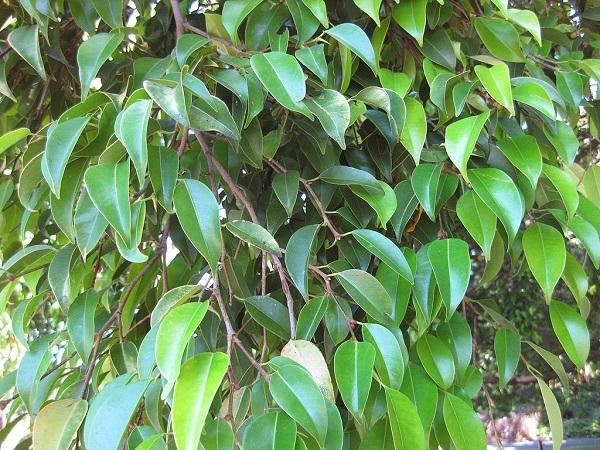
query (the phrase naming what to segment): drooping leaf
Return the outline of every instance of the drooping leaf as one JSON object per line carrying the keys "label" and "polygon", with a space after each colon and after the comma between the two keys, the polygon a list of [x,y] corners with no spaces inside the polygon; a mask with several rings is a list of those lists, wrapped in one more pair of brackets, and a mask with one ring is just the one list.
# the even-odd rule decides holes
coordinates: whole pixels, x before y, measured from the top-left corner
{"label": "drooping leaf", "polygon": [[499,384],[501,388],[505,387],[514,374],[516,370],[521,354],[521,344],[520,337],[511,328],[502,328],[496,332],[494,340],[494,349],[498,366]]}
{"label": "drooping leaf", "polygon": [[226,223],[226,226],[229,231],[237,237],[255,246],[260,249],[279,255],[280,251],[279,246],[273,236],[268,231],[258,224],[243,220],[234,220]]}
{"label": "drooping leaf", "polygon": [[348,269],[335,275],[342,286],[354,301],[369,315],[379,322],[386,323],[389,319],[389,314],[391,314],[392,302],[390,297],[385,289],[377,279],[368,273],[358,269]]}
{"label": "drooping leaf", "polygon": [[421,164],[415,168],[412,174],[411,183],[414,193],[427,214],[432,221],[436,221],[435,208],[437,196],[437,192],[441,174],[441,165],[433,164]]}
{"label": "drooping leaf", "polygon": [[461,174],[465,177],[467,176],[467,163],[474,149],[476,143],[485,123],[489,117],[489,111],[486,111],[479,115],[466,118],[453,123],[446,128],[445,143],[446,151],[450,159],[459,170]]}
{"label": "drooping leaf", "polygon": [[36,24],[31,26],[25,26],[17,28],[8,35],[7,41],[11,48],[15,50],[31,67],[33,67],[43,80],[46,80],[46,75],[39,44],[38,27]]}
{"label": "drooping leaf", "polygon": [[416,345],[417,353],[422,364],[427,373],[440,388],[447,389],[452,385],[455,375],[455,368],[452,354],[445,344],[437,338],[431,335],[425,335],[417,341]]}
{"label": "drooping leaf", "polygon": [[288,217],[292,216],[294,207],[297,199],[299,187],[299,171],[291,170],[284,173],[275,175],[272,182],[273,190],[287,213]]}
{"label": "drooping leaf", "polygon": [[457,203],[456,210],[458,217],[469,233],[481,248],[483,250],[486,260],[490,260],[492,244],[496,230],[496,226],[497,220],[495,215],[477,195],[474,191],[466,191],[459,199]]}
{"label": "drooping leaf", "polygon": [[400,389],[403,379],[405,362],[401,347],[396,337],[390,330],[383,326],[378,324],[363,324],[362,329],[364,339],[374,347],[376,352],[375,361],[375,365],[378,374],[384,384],[393,389]]}
{"label": "drooping leaf", "polygon": [[537,381],[541,392],[549,422],[552,436],[553,446],[553,450],[560,450],[562,444],[564,432],[563,426],[562,415],[557,401],[551,389],[540,377],[536,376]]}
{"label": "drooping leaf", "polygon": [[553,329],[566,353],[579,370],[582,368],[589,354],[590,346],[590,335],[585,320],[572,308],[566,304],[558,301],[550,301],[550,317]]}
{"label": "drooping leaf", "polygon": [[514,116],[514,109],[512,91],[510,83],[510,76],[508,66],[503,63],[498,63],[489,68],[481,65],[475,66],[475,72],[483,86],[493,99],[503,106]]}
{"label": "drooping leaf", "polygon": [[483,425],[479,417],[467,403],[460,398],[450,393],[444,394],[443,409],[443,416],[446,427],[454,445],[457,450],[470,450],[486,448],[486,437]]}
{"label": "drooping leaf", "polygon": [[[77,63],[79,67],[79,76],[81,87],[81,94],[82,100],[86,98],[89,92],[90,84],[97,75],[102,66],[123,41],[124,35],[121,33],[99,33],[92,36],[80,45],[77,54]],[[102,1],[98,3],[111,3]]]}
{"label": "drooping leaf", "polygon": [[48,404],[40,412],[34,421],[32,435],[33,445],[36,450],[61,450],[69,448],[87,412],[87,401],[80,399],[61,399]]}
{"label": "drooping leaf", "polygon": [[502,60],[510,62],[523,62],[523,54],[520,45],[519,36],[516,30],[512,24],[504,20],[480,17],[477,17],[474,21],[474,25],[477,32],[486,47],[492,55]]}
{"label": "drooping leaf", "polygon": [[292,280],[304,298],[308,298],[308,269],[309,261],[314,240],[319,229],[319,225],[308,225],[296,231],[290,238],[286,247],[285,254],[285,264]]}
{"label": "drooping leaf", "polygon": [[67,318],[67,329],[70,337],[77,351],[83,362],[87,362],[92,351],[94,341],[95,325],[95,315],[96,307],[100,299],[98,293],[94,290],[88,290],[77,297],[69,307]]}
{"label": "drooping leaf", "polygon": [[343,23],[330,28],[324,32],[329,35],[347,47],[361,59],[370,67],[374,74],[377,74],[379,69],[377,65],[375,54],[371,43],[367,35],[361,28],[354,24],[350,23]]}
{"label": "drooping leaf", "polygon": [[425,29],[427,2],[426,0],[410,0],[406,1],[403,1],[394,6],[392,12],[392,16],[396,22],[422,46],[423,44],[423,37]]}
{"label": "drooping leaf", "polygon": [[394,448],[398,450],[419,449],[426,450],[425,437],[424,432],[417,410],[408,397],[399,391],[392,389],[386,389],[386,402],[389,412],[390,426],[394,443]]}
{"label": "drooping leaf", "polygon": [[287,450],[293,450],[296,448],[297,430],[296,422],[283,412],[279,411],[271,411],[254,419],[248,426],[244,437],[243,448],[249,450],[262,450],[267,448]]}
{"label": "drooping leaf", "polygon": [[346,98],[341,94],[334,90],[326,89],[317,97],[308,98],[305,103],[308,108],[318,119],[329,136],[336,141],[341,148],[345,149],[346,147],[344,134],[350,122],[350,107]]}
{"label": "drooping leaf", "polygon": [[356,418],[360,420],[363,414],[372,381],[372,374],[376,355],[374,347],[368,342],[347,341],[340,345],[336,351],[334,361],[334,368],[336,383],[343,401],[351,414]]}

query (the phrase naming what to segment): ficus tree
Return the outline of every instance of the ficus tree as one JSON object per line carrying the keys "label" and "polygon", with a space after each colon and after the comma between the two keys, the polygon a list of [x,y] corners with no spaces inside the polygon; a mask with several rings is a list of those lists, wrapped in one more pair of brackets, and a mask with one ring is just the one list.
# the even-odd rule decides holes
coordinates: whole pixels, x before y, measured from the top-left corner
{"label": "ficus tree", "polygon": [[[6,421],[0,441],[21,421],[32,430],[18,445],[21,449],[248,449],[486,449],[485,430],[472,402],[490,382],[505,388],[519,367],[536,377],[548,414],[555,450],[563,438],[560,407],[543,374],[552,369],[568,394],[568,377],[563,361],[581,369],[590,353],[588,275],[600,265],[600,167],[596,164],[599,120],[597,107],[599,12],[592,1],[423,0],[229,0],[225,1],[155,0],[2,0],[0,11],[0,138],[1,274],[0,309],[8,313],[22,357],[0,382]],[[546,314],[564,354],[522,339],[510,319],[497,311],[502,298],[481,298],[479,287],[493,281],[503,264],[510,264],[514,275],[530,270],[547,304]],[[475,365],[470,317],[494,324],[497,371],[489,381]],[[568,287],[573,298],[557,300],[552,295],[559,281]],[[474,257],[485,260],[485,272],[471,273]]]}

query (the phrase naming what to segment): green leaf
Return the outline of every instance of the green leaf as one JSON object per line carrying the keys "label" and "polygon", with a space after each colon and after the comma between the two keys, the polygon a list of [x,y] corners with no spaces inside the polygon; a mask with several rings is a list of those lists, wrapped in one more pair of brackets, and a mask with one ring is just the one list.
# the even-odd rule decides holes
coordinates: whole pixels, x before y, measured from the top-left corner
{"label": "green leaf", "polygon": [[456,211],[460,220],[471,236],[483,250],[486,260],[490,261],[492,245],[496,229],[497,220],[495,215],[477,195],[474,191],[466,191],[459,199],[456,206]]}
{"label": "green leaf", "polygon": [[37,339],[30,343],[29,349],[23,356],[17,370],[15,387],[27,410],[31,415],[35,415],[39,409],[38,400],[39,393],[43,394],[42,390],[41,379],[43,375],[49,367],[52,361],[53,356],[49,349],[49,345],[54,336],[46,335]]}
{"label": "green leaf", "polygon": [[527,228],[522,238],[523,248],[529,267],[536,280],[542,289],[547,302],[550,302],[554,289],[562,274],[566,263],[566,253],[564,239],[560,232],[553,227],[539,222]]}
{"label": "green leaf", "polygon": [[385,388],[386,399],[386,403],[389,413],[390,426],[395,450],[413,450],[426,449],[425,436],[424,432],[417,410],[414,405],[408,397],[397,390]]}
{"label": "green leaf", "polygon": [[500,62],[489,68],[478,64],[474,69],[477,76],[483,86],[493,99],[503,106],[513,115],[515,113],[514,108],[512,92],[510,81],[510,76],[508,66],[505,64]]}
{"label": "green leaf", "polygon": [[469,405],[460,398],[447,392],[444,396],[443,407],[443,416],[446,427],[454,445],[457,450],[473,450],[486,448],[486,437],[483,425],[479,417],[470,405]]}
{"label": "green leaf", "polygon": [[245,0],[230,0],[223,5],[222,16],[222,22],[224,27],[234,43],[239,43],[238,33],[238,28],[243,21],[263,0],[253,0],[249,1]]}
{"label": "green leaf", "polygon": [[178,38],[175,49],[175,53],[176,59],[178,63],[181,68],[186,64],[188,58],[197,50],[209,43],[209,39],[205,37],[194,34],[185,34]]}
{"label": "green leaf", "polygon": [[401,347],[396,337],[388,328],[378,324],[369,323],[362,325],[363,338],[374,347],[376,352],[375,361],[375,365],[378,374],[383,384],[394,389],[400,389],[403,380],[405,363]]}
{"label": "green leaf", "polygon": [[540,47],[542,46],[541,34],[540,25],[538,17],[535,12],[527,10],[514,9],[510,9],[506,10],[507,16],[510,21],[518,25],[528,31],[534,38]]}
{"label": "green leaf", "polygon": [[364,12],[373,19],[378,26],[380,26],[380,22],[379,13],[381,6],[382,0],[353,0],[356,6]]}
{"label": "green leaf", "polygon": [[176,151],[163,147],[159,147],[153,152],[158,154],[152,154],[148,161],[149,165],[149,174],[153,189],[158,201],[168,213],[173,213],[173,197],[176,185],[177,178],[179,170],[179,159]]}
{"label": "green leaf", "polygon": [[597,270],[600,266],[600,237],[593,225],[578,215],[576,215],[567,224],[568,228],[572,230],[584,246],[593,265]]}
{"label": "green leaf", "polygon": [[426,22],[426,18],[427,0],[408,0],[400,2],[392,8],[392,18],[411,36],[417,41],[420,46],[423,46],[423,39]]}
{"label": "green leaf", "polygon": [[312,116],[305,104],[301,103],[306,94],[306,87],[302,70],[300,65],[294,56],[279,52],[264,53],[256,54],[251,57],[250,62],[253,70],[265,88],[275,99],[278,102],[287,109],[306,115],[308,117]]}
{"label": "green leaf", "polygon": [[373,107],[381,109],[386,112],[388,118],[392,133],[396,142],[400,141],[406,118],[406,107],[403,99],[398,93],[392,90],[374,86],[370,86],[362,90],[352,98],[355,100],[361,101]]}
{"label": "green leaf", "polygon": [[84,259],[94,249],[109,223],[94,204],[86,189],[80,196],[75,210],[74,223],[75,234],[78,247],[81,254]]}
{"label": "green leaf", "polygon": [[244,220],[235,220],[226,223],[226,228],[238,238],[247,242],[262,250],[270,252],[276,255],[280,255],[281,253],[277,242],[269,232],[260,225]]}
{"label": "green leaf", "polygon": [[86,414],[88,404],[86,400],[76,399],[61,399],[47,404],[40,412],[34,421],[32,433],[33,445],[36,450],[61,450],[69,448]]}
{"label": "green leaf", "polygon": [[375,75],[377,75],[379,70],[375,54],[371,43],[365,32],[359,27],[352,23],[342,23],[326,30],[325,33],[329,35],[347,47],[369,66]]}
{"label": "green leaf", "polygon": [[384,193],[376,178],[366,171],[352,167],[346,166],[332,166],[324,171],[319,175],[319,179],[330,184],[346,186],[360,186],[368,192],[375,195],[380,195]]}
{"label": "green leaf", "polygon": [[290,170],[284,173],[279,173],[274,176],[272,184],[273,190],[287,213],[288,217],[292,217],[294,207],[297,199],[299,187],[299,172],[295,170]]}
{"label": "green leaf", "polygon": [[144,80],[143,84],[144,88],[148,94],[161,109],[168,115],[176,121],[181,124],[188,127],[190,126],[189,109],[189,102],[187,102],[182,84],[167,80],[157,80],[159,81]]}
{"label": "green leaf", "polygon": [[452,71],[454,71],[456,64],[456,56],[454,51],[453,44],[447,32],[442,28],[438,28],[432,33],[425,34],[422,48],[419,49],[428,59]]}
{"label": "green leaf", "polygon": [[8,149],[19,142],[24,139],[32,133],[28,128],[18,128],[7,132],[0,136],[0,154],[4,153]]}
{"label": "green leaf", "polygon": [[71,242],[75,242],[76,238],[74,224],[74,215],[75,203],[80,193],[84,172],[88,165],[88,158],[78,158],[66,167],[61,186],[61,197],[60,199],[53,195],[50,195],[50,207],[54,221]]}
{"label": "green leaf", "polygon": [[461,314],[454,314],[450,320],[439,325],[436,331],[438,336],[451,350],[454,356],[456,379],[459,380],[463,378],[472,359],[472,337],[470,325]]}
{"label": "green leaf", "polygon": [[[79,67],[79,78],[81,86],[81,94],[82,100],[86,98],[89,92],[90,85],[102,66],[119,46],[125,37],[122,33],[99,33],[90,37],[79,46],[77,53],[77,63]],[[103,0],[96,0],[100,3],[108,3]]]}
{"label": "green leaf", "polygon": [[418,165],[423,147],[426,140],[427,128],[427,124],[425,112],[422,104],[411,97],[405,98],[406,112],[406,122],[401,134],[400,141],[412,156],[416,164]]}
{"label": "green leaf", "polygon": [[520,338],[514,330],[507,328],[502,328],[496,332],[494,339],[494,350],[498,366],[499,384],[499,388],[504,388],[515,373],[521,354],[521,343]]}
{"label": "green leaf", "polygon": [[502,152],[516,169],[520,171],[530,181],[532,188],[536,188],[539,177],[542,171],[542,158],[540,149],[536,140],[533,136],[525,135],[513,136],[515,137],[508,136],[502,139],[498,142],[498,146]]}
{"label": "green leaf", "polygon": [[563,436],[564,438],[562,415],[557,401],[551,389],[540,377],[536,376],[537,381],[541,392],[549,422],[552,436],[553,446],[553,450],[560,450],[562,446]]}
{"label": "green leaf", "polygon": [[418,203],[418,200],[412,188],[411,184],[408,180],[404,180],[397,184],[394,190],[396,197],[398,207],[391,219],[391,221],[397,240],[399,240],[405,228],[413,214]]}
{"label": "green leaf", "polygon": [[40,51],[37,25],[25,26],[17,28],[10,32],[7,38],[7,41],[11,48],[15,50],[19,55],[24,60],[37,72],[44,81],[47,79],[43,62]]}
{"label": "green leaf", "polygon": [[297,339],[312,340],[317,328],[324,316],[330,301],[325,296],[319,297],[309,301],[301,310],[298,317],[297,326]]}
{"label": "green leaf", "polygon": [[91,0],[94,7],[104,22],[112,28],[119,28],[123,26],[124,0]]}
{"label": "green leaf", "polygon": [[316,116],[326,132],[331,138],[335,140],[342,149],[346,149],[345,138],[345,132],[350,122],[350,107],[346,98],[341,94],[334,90],[326,89],[317,97],[308,98],[305,103],[309,110]]}
{"label": "green leaf", "polygon": [[389,321],[389,316],[392,310],[392,302],[388,293],[378,280],[370,274],[358,269],[349,269],[334,275],[338,280],[344,289],[357,304],[368,314],[380,323],[385,323]]}
{"label": "green leaf", "polygon": [[452,385],[455,377],[455,367],[452,353],[442,341],[431,335],[425,335],[418,340],[416,344],[417,353],[422,364],[427,373],[440,388],[446,390]]}
{"label": "green leaf", "polygon": [[497,19],[478,17],[474,19],[474,25],[477,32],[483,43],[492,55],[502,60],[510,62],[523,62],[524,60],[522,51],[520,46],[519,35],[513,25],[506,21],[501,19]]}
{"label": "green leaf", "polygon": [[556,81],[556,86],[562,98],[572,106],[579,106],[583,97],[583,83],[581,75],[577,73],[568,71],[555,71]]}
{"label": "green leaf", "polygon": [[587,169],[583,176],[582,180],[583,192],[587,199],[589,200],[597,206],[600,207],[600,166],[594,165],[590,165]]}
{"label": "green leaf", "polygon": [[243,448],[247,450],[262,450],[269,449],[294,450],[296,448],[297,429],[296,422],[283,412],[279,411],[271,411],[256,418],[250,422],[245,431],[243,441]]}
{"label": "green leaf", "polygon": [[328,77],[327,63],[325,58],[324,47],[323,43],[307,47],[303,47],[296,50],[294,54],[299,61],[321,80],[324,85],[327,83]]}
{"label": "green leaf", "polygon": [[554,123],[554,129],[550,129],[544,126],[544,134],[556,150],[561,159],[569,165],[572,165],[579,150],[579,142],[572,128],[568,124],[558,121]]}
{"label": "green leaf", "polygon": [[157,366],[167,383],[163,391],[162,397],[166,398],[174,385],[180,373],[181,365],[181,360],[187,345],[206,314],[208,307],[208,302],[195,302],[177,306],[167,313],[160,323],[156,339],[155,353]]}
{"label": "green leaf", "polygon": [[561,360],[558,356],[551,352],[537,345],[532,342],[527,341],[526,343],[545,360],[547,364],[551,367],[558,376],[563,387],[563,391],[566,397],[570,396],[569,395],[569,381],[568,377]]}
{"label": "green leaf", "polygon": [[442,299],[446,307],[446,320],[449,320],[462,300],[468,287],[469,283],[471,268],[468,244],[464,241],[460,239],[444,239],[434,241],[429,245],[427,253],[433,270]]}
{"label": "green leaf", "polygon": [[485,123],[489,117],[489,111],[486,111],[481,114],[456,121],[447,127],[445,137],[445,145],[446,151],[450,159],[459,170],[463,177],[467,178],[467,163],[474,149]]}
{"label": "green leaf", "polygon": [[148,163],[147,136],[148,119],[149,121],[153,100],[139,100],[120,112],[115,121],[115,135],[124,145],[136,170],[139,185],[143,186],[145,179],[146,170]]}
{"label": "green leaf", "polygon": [[519,228],[524,212],[524,208],[521,196],[518,189],[511,178],[504,172],[498,169],[492,168],[468,169],[468,177],[475,192],[488,207],[493,211],[503,224],[508,236],[508,245],[510,245],[514,239]]}
{"label": "green leaf", "polygon": [[423,368],[413,363],[409,363],[406,370],[402,386],[399,390],[406,395],[416,407],[418,413],[425,432],[428,434],[434,419],[436,411],[438,398],[438,392],[436,384],[431,380]]}
{"label": "green leaf", "polygon": [[118,450],[129,424],[137,410],[137,406],[151,381],[146,380],[131,382],[132,374],[127,373],[110,381],[91,401],[84,425],[83,436],[83,443],[85,447],[101,450]]}
{"label": "green leaf", "polygon": [[339,346],[335,353],[334,362],[334,370],[336,383],[343,401],[349,411],[357,420],[361,420],[366,404],[372,380],[372,374],[374,366],[376,354],[374,347],[369,342],[346,341]]}
{"label": "green leaf", "polygon": [[198,292],[201,287],[197,285],[183,285],[172,289],[162,295],[154,307],[151,314],[150,324],[153,329],[164,317],[167,314],[175,307],[186,302]]}
{"label": "green leaf", "polygon": [[69,307],[67,318],[67,330],[70,338],[77,352],[84,363],[87,363],[93,347],[95,330],[95,312],[100,298],[97,291],[90,289],[79,295]]}
{"label": "green leaf", "polygon": [[[286,2],[289,10],[292,16],[297,33],[297,39],[299,43],[305,42],[311,38],[319,27],[319,21],[307,6],[303,2],[302,0],[289,0]],[[287,50],[287,43],[282,51]],[[271,49],[276,50],[276,48],[271,44]]]}
{"label": "green leaf", "polygon": [[521,84],[512,88],[514,100],[533,107],[552,120],[555,120],[556,114],[552,100],[544,88],[540,85],[534,82],[529,82]]}
{"label": "green leaf", "polygon": [[582,369],[588,357],[590,348],[590,335],[585,320],[572,308],[566,304],[558,301],[550,301],[550,317],[553,329],[557,337],[569,358],[580,371]]}
{"label": "green leaf", "polygon": [[42,173],[51,190],[56,197],[60,199],[62,178],[63,178],[67,164],[75,146],[87,124],[90,117],[79,117],[61,123],[53,122],[48,131],[45,149],[41,162]]}
{"label": "green leaf", "polygon": [[129,242],[131,235],[131,208],[129,202],[129,162],[128,161],[118,164],[102,164],[94,166],[88,168],[84,176],[85,182],[89,196],[95,206],[125,242]]}
{"label": "green leaf", "polygon": [[327,10],[327,6],[324,0],[301,0],[304,4],[320,22],[326,29],[329,24]]}
{"label": "green leaf", "polygon": [[290,331],[289,312],[286,307],[276,300],[268,296],[254,296],[244,300],[247,310],[250,315],[257,323],[276,335],[286,340],[290,338]]}
{"label": "green leaf", "polygon": [[210,189],[204,184],[198,180],[182,179],[177,184],[174,195],[174,201],[175,211],[182,227],[187,237],[208,263],[212,272],[216,274],[222,250],[222,239],[220,225],[219,205]]}
{"label": "green leaf", "polygon": [[311,254],[311,250],[320,226],[318,225],[308,225],[296,231],[290,238],[286,247],[285,254],[285,264],[289,274],[294,284],[305,299],[308,299],[308,267]]}
{"label": "green leaf", "polygon": [[402,251],[388,238],[376,231],[367,229],[358,229],[351,232],[352,236],[365,248],[371,253],[378,257],[384,263],[391,268],[401,276],[412,284],[414,281],[411,269]]}
{"label": "green leaf", "polygon": [[431,220],[435,222],[436,220],[436,213],[435,209],[437,196],[437,192],[441,173],[441,165],[437,164],[421,164],[412,171],[411,183],[414,193],[425,211]]}
{"label": "green leaf", "polygon": [[577,210],[579,203],[579,197],[576,186],[571,177],[565,172],[559,168],[548,164],[544,164],[542,172],[544,176],[548,179],[557,190],[566,208],[568,217],[572,218]]}
{"label": "green leaf", "polygon": [[229,359],[227,355],[219,352],[213,353],[201,353],[187,360],[182,366],[174,388],[172,415],[173,436],[179,450],[197,450],[205,421],[214,397],[218,390],[229,365]]}
{"label": "green leaf", "polygon": [[269,382],[270,393],[275,401],[283,410],[312,436],[322,446],[326,439],[328,418],[325,400],[317,384],[306,370],[296,365],[285,365],[277,369],[272,375]]}
{"label": "green leaf", "polygon": [[319,387],[326,399],[332,402],[336,400],[333,387],[327,364],[323,355],[316,345],[308,341],[296,339],[297,340],[290,340],[281,350],[280,355],[288,358],[294,361],[306,369],[311,375]]}

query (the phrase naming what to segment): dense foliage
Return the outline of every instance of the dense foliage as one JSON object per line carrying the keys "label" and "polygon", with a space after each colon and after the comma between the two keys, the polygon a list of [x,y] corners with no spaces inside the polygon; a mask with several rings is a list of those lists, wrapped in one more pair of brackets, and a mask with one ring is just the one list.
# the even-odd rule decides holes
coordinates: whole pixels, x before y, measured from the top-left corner
{"label": "dense foliage", "polygon": [[[31,429],[18,448],[112,450],[127,449],[342,449],[485,449],[487,436],[471,401],[482,391],[489,398],[476,352],[493,350],[497,385],[504,390],[520,366],[537,379],[556,450],[563,437],[561,412],[545,375],[553,371],[568,396],[569,380],[563,361],[582,369],[590,351],[588,275],[600,265],[600,168],[597,164],[598,115],[597,98],[600,5],[590,1],[424,0],[229,0],[225,1],[83,0],[3,0],[0,4],[0,148],[2,167],[0,186],[2,264],[0,306],[11,318],[13,335],[25,352],[17,367],[0,379],[7,419],[0,441],[23,420]],[[502,298],[481,298],[480,287],[493,280],[505,264],[513,275],[530,271],[542,295],[519,297],[536,315],[512,317]],[[540,322],[549,322],[564,353],[520,335],[524,323],[534,331]],[[493,349],[473,345],[472,318],[494,326]],[[571,294],[560,301],[552,294],[560,281]]]}

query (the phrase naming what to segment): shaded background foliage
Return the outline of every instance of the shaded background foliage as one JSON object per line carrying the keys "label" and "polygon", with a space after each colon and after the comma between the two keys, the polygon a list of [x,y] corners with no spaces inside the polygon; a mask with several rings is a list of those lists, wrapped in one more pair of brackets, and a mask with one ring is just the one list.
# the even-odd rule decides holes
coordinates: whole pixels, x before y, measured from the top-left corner
{"label": "shaded background foliage", "polygon": [[[18,448],[133,448],[204,448],[260,448],[279,436],[276,448],[341,448],[375,448],[483,448],[483,428],[473,410],[498,417],[517,409],[548,410],[555,442],[564,434],[554,402],[539,395],[548,381],[562,407],[567,435],[597,434],[596,375],[598,324],[596,309],[600,252],[597,84],[600,5],[589,1],[416,0],[384,1],[149,1],[18,1],[0,3],[0,145],[2,161],[0,234],[3,266],[1,299],[3,441],[14,426],[28,428]],[[559,329],[549,318],[549,298],[562,302],[576,328]],[[485,197],[485,190],[499,180],[500,192],[517,192],[517,197]],[[494,219],[490,235],[473,229],[483,216]],[[460,198],[476,203],[480,214],[460,213]],[[527,340],[556,355],[549,367]],[[517,338],[504,352],[495,346],[498,335]],[[563,235],[572,260],[564,271]],[[408,380],[414,376],[425,394],[415,394]],[[541,233],[528,249],[521,237]],[[571,378],[570,387],[564,385],[563,363]],[[584,363],[591,337],[590,363]],[[499,380],[498,363],[507,368]]]}

